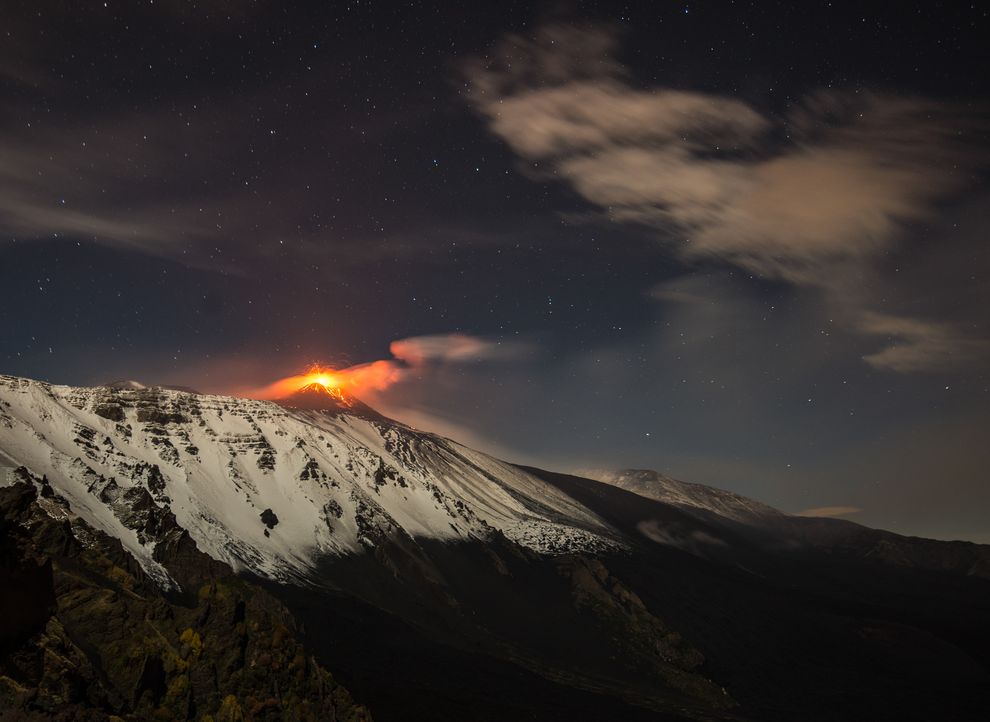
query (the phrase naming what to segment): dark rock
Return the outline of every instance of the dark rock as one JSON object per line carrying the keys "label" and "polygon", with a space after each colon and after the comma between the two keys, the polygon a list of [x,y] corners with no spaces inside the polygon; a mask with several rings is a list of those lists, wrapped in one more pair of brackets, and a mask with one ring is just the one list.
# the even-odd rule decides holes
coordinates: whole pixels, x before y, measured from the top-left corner
{"label": "dark rock", "polygon": [[54,498],[55,494],[54,490],[51,486],[49,481],[46,475],[43,475],[41,482],[40,488],[39,492],[41,497],[46,498]]}
{"label": "dark rock", "polygon": [[124,421],[124,410],[115,404],[102,404],[93,409],[93,413],[111,421]]}
{"label": "dark rock", "polygon": [[132,694],[132,706],[137,708],[142,700],[142,696],[147,694],[151,706],[157,707],[166,692],[166,677],[164,665],[159,655],[146,655],[142,661],[140,674]]}
{"label": "dark rock", "polygon": [[260,513],[260,517],[262,521],[269,529],[273,529],[279,522],[277,515],[269,508]]}
{"label": "dark rock", "polygon": [[304,481],[309,480],[317,480],[323,475],[318,464],[315,459],[310,458],[306,463],[300,473],[299,479]]}
{"label": "dark rock", "polygon": [[163,425],[173,423],[177,424],[186,423],[190,421],[189,417],[177,412],[168,412],[158,408],[152,407],[143,407],[138,409],[137,414],[137,421],[144,423],[151,423]]}
{"label": "dark rock", "polygon": [[260,469],[269,470],[275,470],[275,457],[273,449],[266,447],[258,457],[257,464]]}
{"label": "dark rock", "polygon": [[200,551],[196,543],[185,529],[180,529],[177,524],[174,530],[163,538],[155,547],[152,557],[164,566],[174,580],[185,590],[193,590],[203,585],[231,575],[232,571],[230,567]]}
{"label": "dark rock", "polygon": [[15,646],[42,629],[55,610],[56,602],[51,562],[45,558],[22,553],[15,541],[14,527],[37,497],[33,486],[18,484],[12,487],[0,488],[0,506],[8,513],[0,519],[0,598],[0,649]]}

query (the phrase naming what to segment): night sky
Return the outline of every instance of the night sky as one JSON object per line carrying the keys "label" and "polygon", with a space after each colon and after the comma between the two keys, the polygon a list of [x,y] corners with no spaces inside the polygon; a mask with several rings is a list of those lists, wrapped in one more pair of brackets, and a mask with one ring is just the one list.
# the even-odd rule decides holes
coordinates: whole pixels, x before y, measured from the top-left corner
{"label": "night sky", "polygon": [[990,542],[990,188],[987,183],[990,19],[981,4],[895,3],[878,12],[860,3],[442,3],[124,2],[4,2],[0,23],[0,372],[73,385],[127,378],[230,394],[299,372],[314,361],[341,367],[385,359],[402,371],[393,385],[367,389],[365,399],[387,414],[514,460],[564,470],[641,467],[738,491],[788,510],[835,515],[904,533]]}

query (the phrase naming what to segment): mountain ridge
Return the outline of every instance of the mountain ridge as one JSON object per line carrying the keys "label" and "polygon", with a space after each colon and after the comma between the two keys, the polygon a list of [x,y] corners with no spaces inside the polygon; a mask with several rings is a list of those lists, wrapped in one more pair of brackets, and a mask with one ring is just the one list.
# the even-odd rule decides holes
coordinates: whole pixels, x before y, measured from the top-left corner
{"label": "mountain ridge", "polygon": [[618,471],[588,470],[577,474],[625,489],[646,497],[683,507],[698,508],[714,512],[737,521],[750,523],[769,517],[781,516],[783,512],[769,505],[730,491],[707,485],[682,481],[650,469],[623,469]]}
{"label": "mountain ridge", "polygon": [[733,492],[705,485],[681,481],[650,469],[626,469],[618,471],[590,471],[588,477],[647,498],[674,506],[701,520],[725,519],[729,526],[738,525],[769,537],[771,545],[786,545],[808,547],[837,554],[855,553],[894,564],[959,573],[990,579],[990,546],[966,540],[944,540],[899,534],[871,527],[846,519],[811,517],[787,513],[768,505]]}
{"label": "mountain ridge", "polygon": [[[198,395],[159,388],[120,389],[55,386],[13,377],[0,377],[0,445],[6,456],[40,476],[65,479],[64,494],[89,523],[122,540],[151,573],[166,581],[167,574],[154,559],[153,540],[129,523],[127,507],[137,504],[176,516],[179,523],[207,553],[235,568],[279,579],[302,578],[317,556],[354,551],[383,537],[487,538],[496,529],[525,545],[547,551],[616,544],[610,531],[589,512],[529,474],[457,443],[388,421],[356,400],[344,405],[338,398],[310,391],[276,403],[231,397]],[[269,528],[260,518],[268,509],[282,522]]]}

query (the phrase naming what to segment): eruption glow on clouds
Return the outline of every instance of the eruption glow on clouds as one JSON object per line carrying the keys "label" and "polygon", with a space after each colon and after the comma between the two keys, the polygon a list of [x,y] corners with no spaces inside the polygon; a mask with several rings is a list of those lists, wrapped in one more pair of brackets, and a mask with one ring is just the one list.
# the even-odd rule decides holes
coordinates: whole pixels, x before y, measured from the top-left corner
{"label": "eruption glow on clouds", "polygon": [[247,395],[262,399],[277,399],[286,397],[311,384],[319,384],[331,390],[359,395],[363,390],[383,390],[401,379],[408,369],[395,361],[380,360],[370,363],[362,364],[341,369],[335,369],[318,365],[311,366],[306,373],[289,376],[279,380],[267,386],[248,393]]}
{"label": "eruption glow on clouds", "polygon": [[405,379],[413,370],[429,363],[464,363],[514,355],[523,348],[517,343],[503,343],[457,333],[413,337],[393,341],[390,345],[391,359],[374,361],[338,369],[318,364],[311,365],[305,373],[288,376],[263,387],[244,391],[240,395],[267,400],[284,398],[311,384],[319,384],[334,392],[357,395],[369,391],[383,391],[394,384]]}

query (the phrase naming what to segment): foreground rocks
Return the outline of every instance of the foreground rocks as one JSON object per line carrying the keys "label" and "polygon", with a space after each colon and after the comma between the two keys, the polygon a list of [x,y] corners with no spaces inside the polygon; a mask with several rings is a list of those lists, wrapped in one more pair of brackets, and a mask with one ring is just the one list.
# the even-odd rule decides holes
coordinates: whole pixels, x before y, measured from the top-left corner
{"label": "foreground rocks", "polygon": [[[20,483],[0,490],[0,720],[200,720],[204,722],[228,722],[260,720],[335,720],[357,722],[372,719],[365,708],[354,703],[350,696],[297,640],[298,630],[285,607],[265,591],[232,575],[219,578],[214,564],[203,570],[203,584],[167,599],[116,541],[102,535],[72,516],[57,497],[40,496],[32,484]],[[185,566],[182,575],[188,586],[196,578],[195,569]]]}

